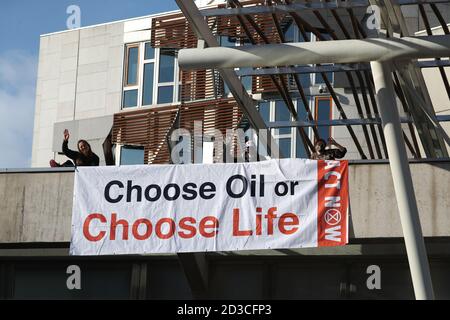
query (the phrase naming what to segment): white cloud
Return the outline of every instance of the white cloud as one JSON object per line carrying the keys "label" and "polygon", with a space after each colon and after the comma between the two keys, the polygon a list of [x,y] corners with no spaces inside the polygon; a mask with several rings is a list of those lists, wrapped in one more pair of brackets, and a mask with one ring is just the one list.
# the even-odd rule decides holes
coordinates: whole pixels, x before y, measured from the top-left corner
{"label": "white cloud", "polygon": [[8,51],[0,55],[0,168],[28,168],[31,164],[32,140],[34,121],[35,88],[37,73],[37,58],[22,51]]}

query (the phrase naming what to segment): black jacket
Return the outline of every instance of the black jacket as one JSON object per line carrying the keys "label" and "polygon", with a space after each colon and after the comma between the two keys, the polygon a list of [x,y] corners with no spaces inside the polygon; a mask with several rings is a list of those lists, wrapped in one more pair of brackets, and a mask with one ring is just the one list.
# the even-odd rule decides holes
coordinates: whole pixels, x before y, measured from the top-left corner
{"label": "black jacket", "polygon": [[76,151],[70,150],[68,147],[68,141],[64,141],[62,147],[63,153],[69,158],[74,161],[74,162],[76,166],[99,166],[99,161],[100,163],[99,157],[94,153],[93,153],[88,157],[87,157],[80,153]]}

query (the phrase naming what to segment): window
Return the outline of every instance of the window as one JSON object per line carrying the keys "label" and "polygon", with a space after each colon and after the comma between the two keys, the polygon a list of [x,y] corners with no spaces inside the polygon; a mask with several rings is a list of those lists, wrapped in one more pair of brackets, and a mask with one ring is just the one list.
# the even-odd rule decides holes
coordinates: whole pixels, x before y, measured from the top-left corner
{"label": "window", "polygon": [[[315,119],[319,121],[328,121],[332,119],[332,97],[315,97]],[[318,132],[321,139],[328,140],[331,135],[331,126],[318,126]]]}
{"label": "window", "polygon": [[[291,119],[291,114],[287,106],[283,100],[277,100],[275,103],[275,121],[290,121]],[[279,129],[278,130],[278,134],[282,135],[283,134],[291,134],[291,128],[281,128]]]}
{"label": "window", "polygon": [[131,44],[126,46],[124,67],[124,74],[123,97],[122,108],[134,108],[138,107],[172,103],[179,100],[179,91],[178,68],[176,60],[176,50],[170,49],[154,49],[149,41],[136,44]]}
{"label": "window", "polygon": [[162,86],[158,88],[158,104],[163,104],[172,103],[173,101],[173,86]]}
{"label": "window", "polygon": [[138,78],[139,56],[139,46],[135,45],[132,45],[127,47],[127,57],[126,59],[127,63],[126,67],[125,86],[137,85]]}
{"label": "window", "polygon": [[159,79],[159,83],[163,83],[174,82],[175,57],[175,50],[161,49],[160,54],[160,60]]}
{"label": "window", "polygon": [[[67,260],[66,262],[52,259],[47,259],[47,261],[27,261],[15,263],[14,268],[11,275],[13,288],[12,293],[12,298],[20,300],[45,299],[77,300],[80,299],[100,299],[104,300],[115,299],[129,299],[131,286],[132,274],[132,268],[131,264],[110,261],[106,262],[99,261],[95,262]],[[82,290],[69,290],[66,285],[67,277],[67,267],[72,264],[77,265],[81,268],[81,286]]]}
{"label": "window", "polygon": [[293,139],[289,138],[281,138],[276,142],[278,142],[280,150],[280,158],[291,158],[291,148],[292,150],[291,141]]}
{"label": "window", "polygon": [[171,49],[160,49],[159,69],[158,84],[158,104],[165,104],[174,102],[175,79],[176,61],[176,54],[175,50]]}
{"label": "window", "polygon": [[[306,157],[306,153],[303,147],[302,141],[297,138],[297,128],[281,128],[272,130],[272,136],[278,144],[280,148],[280,157],[287,158],[296,157],[298,153],[302,158]],[[283,100],[274,100],[270,101],[261,101],[259,104],[259,111],[265,122],[284,121],[291,121],[293,118],[288,108]],[[306,112],[302,106],[298,112],[299,117],[306,117]],[[298,102],[294,100],[294,108],[298,104]]]}
{"label": "window", "polygon": [[120,165],[139,165],[144,164],[144,156],[145,154],[144,147],[132,146],[122,146],[121,151],[120,161]]}
{"label": "window", "polygon": [[126,58],[125,62],[124,85],[123,100],[122,104],[123,108],[130,108],[138,106],[138,99],[139,91],[138,93],[139,71],[139,46],[140,45],[136,44],[126,46],[126,52],[125,54]]}
{"label": "window", "polygon": [[142,104],[145,105],[151,105],[153,104],[154,74],[154,63],[146,63],[144,66],[144,72],[143,93],[143,99]]}
{"label": "window", "polygon": [[[241,76],[241,82],[243,85],[246,91],[251,91],[252,89],[252,76]],[[240,68],[240,70],[246,72],[254,70],[251,68]]]}
{"label": "window", "polygon": [[[295,130],[296,132],[296,157],[305,159],[307,156],[306,150],[300,132],[299,134],[299,130]],[[302,99],[298,99],[297,102],[297,120],[300,121],[308,121],[308,115]],[[304,128],[305,131],[308,136],[310,131],[310,128]]]}
{"label": "window", "polygon": [[128,108],[135,107],[137,106],[138,94],[138,90],[136,89],[134,90],[130,90],[124,91],[123,104],[123,108]]}
{"label": "window", "polygon": [[155,57],[155,50],[151,45],[151,43],[146,43],[145,46],[145,60],[153,60]]}
{"label": "window", "polygon": [[296,26],[294,22],[292,20],[287,26],[283,32],[284,34],[285,42],[297,42],[297,35],[298,31]]}
{"label": "window", "polygon": [[155,58],[155,49],[151,45],[151,43],[145,43],[143,67],[143,73],[142,96],[142,105],[145,106],[153,105],[155,103],[154,98],[155,68],[156,59]]}
{"label": "window", "polygon": [[219,38],[220,46],[223,47],[235,47],[236,45],[236,39],[228,36],[220,36]]}
{"label": "window", "polygon": [[[325,82],[321,73],[316,73],[315,76],[315,83],[316,85],[325,84]],[[331,85],[332,84],[334,83],[334,73],[332,72],[325,72],[325,74],[327,78]],[[324,66],[323,64],[322,66]]]}
{"label": "window", "polygon": [[262,117],[265,122],[269,122],[270,120],[270,102],[266,101],[259,103],[259,111]]}

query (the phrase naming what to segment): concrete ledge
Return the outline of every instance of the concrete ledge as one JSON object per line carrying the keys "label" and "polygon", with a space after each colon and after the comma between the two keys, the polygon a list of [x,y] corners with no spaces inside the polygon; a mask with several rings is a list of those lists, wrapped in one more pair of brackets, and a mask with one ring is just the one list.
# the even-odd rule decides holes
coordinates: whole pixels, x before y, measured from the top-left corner
{"label": "concrete ledge", "polygon": [[[33,169],[22,172],[18,170],[0,170],[0,244],[29,243],[52,243],[71,242],[71,220],[72,210],[74,169]],[[390,169],[387,163],[360,162],[350,164],[349,175],[351,211],[350,226],[350,236],[352,242],[367,239],[392,238],[402,238],[402,232],[395,198]],[[449,159],[436,161],[411,163],[412,172],[424,235],[428,237],[450,237],[450,231],[450,163]]]}

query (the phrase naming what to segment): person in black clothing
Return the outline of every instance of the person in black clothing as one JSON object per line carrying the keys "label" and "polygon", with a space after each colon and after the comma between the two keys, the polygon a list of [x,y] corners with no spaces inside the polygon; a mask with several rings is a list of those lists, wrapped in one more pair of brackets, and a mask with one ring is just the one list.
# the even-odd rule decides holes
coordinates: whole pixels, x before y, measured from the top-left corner
{"label": "person in black clothing", "polygon": [[[322,139],[317,140],[314,146],[315,150],[311,157],[314,160],[331,160],[340,159],[344,158],[347,152],[347,149],[339,144],[332,138],[330,137],[328,141],[328,144]],[[336,149],[331,149],[332,145],[336,147]]]}
{"label": "person in black clothing", "polygon": [[63,153],[69,158],[74,161],[68,161],[63,164],[62,165],[53,160],[50,161],[50,167],[63,167],[86,166],[99,166],[100,161],[98,156],[94,153],[92,151],[90,144],[84,140],[80,140],[77,145],[78,147],[78,152],[69,149],[68,145],[70,134],[67,128],[64,132],[64,139],[62,147]]}

